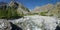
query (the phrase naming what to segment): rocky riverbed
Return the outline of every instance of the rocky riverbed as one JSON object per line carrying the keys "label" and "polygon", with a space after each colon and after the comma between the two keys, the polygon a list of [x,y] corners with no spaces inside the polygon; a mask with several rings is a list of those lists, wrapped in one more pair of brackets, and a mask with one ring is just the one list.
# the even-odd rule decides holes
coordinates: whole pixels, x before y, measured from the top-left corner
{"label": "rocky riverbed", "polygon": [[[23,18],[15,19],[14,20],[7,20],[6,24],[10,24],[10,25],[8,25],[6,27],[11,27],[9,28],[10,30],[60,30],[60,20],[57,18],[56,17],[50,17],[50,16],[39,16],[39,15],[33,15],[33,16],[24,16]],[[5,27],[5,26],[3,26],[3,25],[6,25],[2,23],[2,24],[0,24],[0,25],[2,25],[0,28],[1,29],[1,27]],[[5,19],[2,22],[5,21]],[[9,23],[7,23],[8,21]],[[1,20],[1,19],[0,19]],[[4,22],[5,23],[5,22]],[[4,28],[3,29],[4,29]]]}

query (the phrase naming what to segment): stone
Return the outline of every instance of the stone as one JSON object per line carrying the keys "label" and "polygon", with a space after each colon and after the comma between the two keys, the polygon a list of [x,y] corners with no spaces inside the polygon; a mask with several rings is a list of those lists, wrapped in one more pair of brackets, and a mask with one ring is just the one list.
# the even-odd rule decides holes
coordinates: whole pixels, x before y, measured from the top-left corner
{"label": "stone", "polygon": [[11,30],[12,27],[11,26],[9,22],[5,19],[0,19],[0,30]]}

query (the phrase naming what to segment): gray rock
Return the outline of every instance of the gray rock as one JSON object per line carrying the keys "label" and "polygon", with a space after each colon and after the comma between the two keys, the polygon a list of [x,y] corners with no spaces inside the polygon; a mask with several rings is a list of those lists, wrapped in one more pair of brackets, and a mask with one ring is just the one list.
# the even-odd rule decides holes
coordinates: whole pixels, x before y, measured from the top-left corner
{"label": "gray rock", "polygon": [[0,30],[11,30],[12,27],[11,26],[9,22],[5,19],[0,19]]}

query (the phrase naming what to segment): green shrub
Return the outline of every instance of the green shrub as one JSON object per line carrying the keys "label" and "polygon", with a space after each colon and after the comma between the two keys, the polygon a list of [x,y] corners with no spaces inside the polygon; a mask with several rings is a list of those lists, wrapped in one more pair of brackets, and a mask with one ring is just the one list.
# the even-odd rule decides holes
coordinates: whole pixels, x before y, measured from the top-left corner
{"label": "green shrub", "polygon": [[48,16],[53,16],[53,14],[52,14]]}
{"label": "green shrub", "polygon": [[46,16],[46,13],[45,12],[41,12],[40,15],[45,16]]}

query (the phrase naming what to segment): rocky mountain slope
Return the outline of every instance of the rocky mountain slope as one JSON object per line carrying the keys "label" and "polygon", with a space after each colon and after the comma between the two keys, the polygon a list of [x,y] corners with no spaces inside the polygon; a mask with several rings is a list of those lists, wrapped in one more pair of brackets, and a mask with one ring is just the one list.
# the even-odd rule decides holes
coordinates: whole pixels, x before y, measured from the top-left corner
{"label": "rocky mountain slope", "polygon": [[60,17],[60,2],[59,2],[53,6],[55,7],[48,12],[51,14],[52,14],[57,17]]}
{"label": "rocky mountain slope", "polygon": [[25,16],[23,15],[29,13],[29,9],[25,7],[21,4],[17,2],[11,1],[11,2],[6,4],[5,2],[1,3],[0,4],[0,18],[3,18],[1,19],[5,18],[9,19],[10,18],[15,18],[18,17],[16,18],[20,17]]}
{"label": "rocky mountain slope", "polygon": [[35,9],[31,12],[35,13],[33,12],[37,13],[42,12],[46,12],[54,7],[53,6],[52,4],[49,4],[39,7],[38,6],[34,8]]}
{"label": "rocky mountain slope", "polygon": [[34,15],[34,13],[45,16],[51,16],[60,17],[60,2],[55,3],[57,4],[50,4],[44,5],[40,7],[35,7],[33,11],[30,12],[33,13]]}
{"label": "rocky mountain slope", "polygon": [[10,6],[14,6],[14,4],[16,8],[17,6],[17,11],[19,12],[23,12],[25,14],[29,12],[29,9],[25,7],[20,3],[11,1],[9,5]]}

